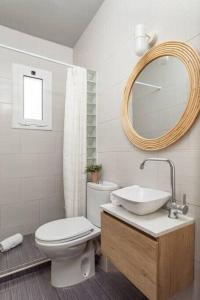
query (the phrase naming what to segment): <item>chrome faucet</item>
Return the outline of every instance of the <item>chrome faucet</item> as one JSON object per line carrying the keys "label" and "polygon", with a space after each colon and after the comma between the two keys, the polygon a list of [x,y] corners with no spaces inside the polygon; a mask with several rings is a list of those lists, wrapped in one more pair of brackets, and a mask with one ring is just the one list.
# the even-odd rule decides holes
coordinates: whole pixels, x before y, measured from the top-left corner
{"label": "chrome faucet", "polygon": [[186,203],[186,196],[184,193],[183,198],[183,205],[178,205],[176,201],[175,184],[175,167],[174,163],[170,160],[166,158],[146,158],[140,165],[140,169],[144,169],[144,166],[147,161],[157,161],[166,162],[169,164],[170,168],[170,172],[171,190],[171,198],[168,217],[171,218],[175,219],[178,218],[178,214],[180,213],[185,215],[188,211],[188,207]]}

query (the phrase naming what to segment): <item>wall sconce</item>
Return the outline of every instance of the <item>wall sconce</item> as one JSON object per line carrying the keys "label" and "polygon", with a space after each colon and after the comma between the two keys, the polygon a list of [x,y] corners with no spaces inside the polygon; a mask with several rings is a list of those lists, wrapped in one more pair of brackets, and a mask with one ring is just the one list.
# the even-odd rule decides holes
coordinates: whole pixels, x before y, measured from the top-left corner
{"label": "wall sconce", "polygon": [[135,28],[135,51],[138,56],[142,56],[148,49],[154,45],[157,39],[157,35],[155,32],[151,33],[147,33],[146,30],[145,25],[143,24],[137,24]]}

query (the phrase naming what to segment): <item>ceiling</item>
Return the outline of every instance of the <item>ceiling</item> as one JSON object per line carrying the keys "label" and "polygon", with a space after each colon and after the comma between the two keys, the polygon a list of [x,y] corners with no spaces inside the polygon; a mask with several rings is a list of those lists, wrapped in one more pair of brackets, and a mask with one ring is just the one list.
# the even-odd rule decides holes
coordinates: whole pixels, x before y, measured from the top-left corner
{"label": "ceiling", "polygon": [[6,26],[19,31],[38,37],[58,43],[66,46],[73,47],[101,5],[104,0],[14,0],[10,1],[6,0],[0,0],[0,25]]}

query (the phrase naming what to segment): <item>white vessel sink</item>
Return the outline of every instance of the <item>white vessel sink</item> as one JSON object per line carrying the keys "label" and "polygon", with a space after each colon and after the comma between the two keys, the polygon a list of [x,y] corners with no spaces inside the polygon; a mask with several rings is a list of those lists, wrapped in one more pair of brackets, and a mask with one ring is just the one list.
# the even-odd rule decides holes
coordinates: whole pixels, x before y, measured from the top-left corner
{"label": "white vessel sink", "polygon": [[139,215],[143,215],[152,213],[156,211],[162,207],[170,198],[171,194],[167,192],[159,190],[146,188],[138,186],[139,185],[134,185],[128,187],[116,190],[112,192],[111,196],[111,200],[113,204],[122,206],[127,210],[131,212]]}

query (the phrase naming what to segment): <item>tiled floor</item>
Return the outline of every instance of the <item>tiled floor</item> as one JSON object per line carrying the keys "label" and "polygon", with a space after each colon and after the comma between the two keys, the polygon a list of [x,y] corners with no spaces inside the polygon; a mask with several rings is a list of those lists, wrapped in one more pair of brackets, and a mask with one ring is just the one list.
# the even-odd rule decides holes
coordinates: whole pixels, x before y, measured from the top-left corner
{"label": "tiled floor", "polygon": [[[106,273],[97,268],[96,276],[78,285],[69,288],[57,289],[53,288],[50,283],[50,266],[46,266],[36,271],[5,282],[0,284],[0,300],[102,300],[147,300],[147,298],[143,295],[119,272]],[[199,273],[200,269],[197,269],[196,278],[193,285],[187,289],[173,297],[171,300],[200,300],[200,288]]]}
{"label": "tiled floor", "polygon": [[7,273],[29,265],[34,263],[38,263],[47,259],[47,258],[35,245],[34,235],[33,234],[24,236],[24,240],[22,244],[14,248],[9,251],[4,253],[0,253],[0,277],[5,275]]}
{"label": "tiled floor", "polygon": [[3,300],[147,300],[147,298],[140,293],[125,277],[118,272],[109,273],[105,273],[98,268],[94,277],[80,284],[70,288],[55,289],[50,284],[50,267],[46,267],[37,271],[17,278],[1,284],[0,287],[0,299]]}

